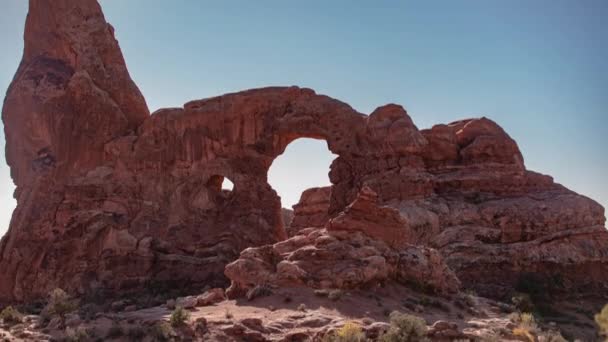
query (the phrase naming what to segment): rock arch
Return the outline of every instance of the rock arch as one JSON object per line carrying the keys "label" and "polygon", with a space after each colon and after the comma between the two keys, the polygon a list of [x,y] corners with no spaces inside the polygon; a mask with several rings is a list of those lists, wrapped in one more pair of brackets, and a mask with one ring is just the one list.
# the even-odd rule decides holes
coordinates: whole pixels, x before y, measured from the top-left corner
{"label": "rock arch", "polygon": [[[306,137],[326,140],[331,151],[338,156],[330,167],[331,193],[329,215],[336,215],[351,203],[365,185],[377,195],[377,204],[394,206],[413,229],[421,232],[419,242],[437,247],[466,286],[508,287],[507,279],[516,279],[523,265],[547,277],[551,276],[543,265],[551,262],[571,284],[599,288],[608,281],[607,235],[603,207],[554,183],[552,178],[526,170],[517,144],[494,122],[486,118],[464,120],[419,131],[401,105],[383,105],[366,117],[342,102],[300,87],[275,87],[255,89],[187,103],[181,108],[162,109],[149,116],[146,102],[129,75],[113,32],[96,0],[30,1],[23,59],[5,98],[2,113],[7,141],[7,158],[16,187],[17,204],[8,233],[0,243],[0,302],[41,298],[57,286],[78,295],[101,288],[118,291],[144,288],[149,281],[181,281],[192,286],[226,283],[223,267],[247,247],[264,245],[284,239],[280,202],[265,177],[272,162],[295,138]],[[203,195],[210,179],[217,175],[231,178],[237,190],[221,206]],[[539,198],[546,216],[533,215]],[[562,208],[577,208],[570,216]],[[594,274],[589,286],[584,278]],[[518,203],[533,203],[521,208]]]}

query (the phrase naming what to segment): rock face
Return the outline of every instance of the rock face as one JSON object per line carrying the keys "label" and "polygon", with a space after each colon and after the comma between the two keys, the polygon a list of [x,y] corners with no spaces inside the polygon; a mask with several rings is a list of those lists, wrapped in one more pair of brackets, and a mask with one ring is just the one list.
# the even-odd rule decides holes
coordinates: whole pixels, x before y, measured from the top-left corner
{"label": "rock face", "polygon": [[[376,195],[371,189],[364,187],[360,192],[357,198],[346,210],[327,224],[327,229],[309,228],[301,230],[296,236],[273,245],[248,248],[242,252],[239,259],[226,266],[225,274],[232,281],[228,294],[232,296],[238,296],[257,286],[268,286],[283,287],[304,286],[329,289],[343,289],[369,287],[392,280],[413,285],[440,294],[454,293],[458,291],[460,282],[436,250],[407,243],[411,234],[406,225],[399,227],[393,220],[400,216],[395,209],[378,206],[375,201]],[[379,218],[386,220],[389,224],[383,225]]]}
{"label": "rock face", "polygon": [[405,245],[398,249],[392,248],[383,241],[372,238],[360,232],[338,231],[329,231],[325,229],[311,228],[300,231],[299,235],[273,245],[248,248],[242,252],[240,258],[226,266],[225,272],[232,282],[228,292],[229,296],[236,297],[259,285],[282,287],[306,286],[311,288],[332,289],[371,288],[382,283],[393,281],[415,286],[439,294],[456,293],[460,286],[459,280],[444,262],[439,252],[433,249],[421,246]]}
{"label": "rock face", "polygon": [[[409,233],[383,243],[388,252],[414,243],[436,248],[465,286],[497,295],[513,287],[520,277],[531,272],[545,280],[560,277],[563,288],[601,292],[608,281],[608,238],[602,206],[555,183],[551,177],[527,171],[516,143],[496,123],[486,118],[466,120],[419,131],[402,106],[389,104],[366,116],[337,100],[297,87],[260,88],[187,103],[181,108],[162,109],[149,116],[145,101],[129,76],[111,26],[107,24],[96,0],[30,0],[23,60],[8,91],[2,112],[7,140],[7,159],[16,186],[17,206],[8,232],[0,244],[0,301],[22,301],[41,297],[57,286],[77,295],[101,288],[117,291],[143,288],[153,282],[224,285],[223,268],[249,246],[275,245],[286,238],[279,197],[267,182],[267,172],[272,162],[295,139],[305,137],[326,140],[331,151],[338,156],[330,168],[331,188],[327,213],[332,224],[308,237],[316,247],[318,237],[335,238],[344,231],[380,242],[401,229]],[[359,218],[356,214],[373,204],[383,209],[374,217]],[[224,177],[235,183],[232,192],[220,189]],[[377,195],[358,196],[365,186]]]}
{"label": "rock face", "polygon": [[378,195],[370,187],[364,186],[353,203],[337,216],[329,221],[328,230],[337,231],[343,230],[348,231],[360,231],[370,236],[381,240],[393,247],[398,249],[407,245],[419,242],[417,237],[399,211],[391,207],[382,207],[378,206]]}
{"label": "rock face", "polygon": [[317,227],[324,227],[329,219],[329,214],[328,216],[330,201],[331,187],[322,187],[309,189],[303,192],[298,203],[293,206],[293,218],[290,224],[287,228],[287,232],[289,237],[296,235],[302,228]]}

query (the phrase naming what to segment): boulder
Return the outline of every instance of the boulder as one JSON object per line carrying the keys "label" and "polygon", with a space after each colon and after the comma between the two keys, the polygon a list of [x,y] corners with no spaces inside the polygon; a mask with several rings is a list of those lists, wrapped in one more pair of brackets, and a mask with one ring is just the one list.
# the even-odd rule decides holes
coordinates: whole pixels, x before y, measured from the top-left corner
{"label": "boulder", "polygon": [[198,298],[194,296],[186,296],[188,297],[183,297],[177,298],[175,305],[177,307],[181,307],[185,309],[192,309],[196,307],[198,302]]}
{"label": "boulder", "polygon": [[196,302],[196,306],[207,306],[215,304],[220,302],[226,299],[226,297],[223,288],[214,288],[207,291],[201,295],[197,297]]}

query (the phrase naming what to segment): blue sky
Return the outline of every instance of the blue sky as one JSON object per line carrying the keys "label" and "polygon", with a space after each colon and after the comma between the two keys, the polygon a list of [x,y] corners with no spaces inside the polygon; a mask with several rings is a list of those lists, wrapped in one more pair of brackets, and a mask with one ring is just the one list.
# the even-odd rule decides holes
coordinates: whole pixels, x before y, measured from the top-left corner
{"label": "blue sky", "polygon": [[[561,0],[365,1],[311,1],[303,2],[270,0],[263,3],[243,0],[217,1],[101,0],[106,16],[114,26],[132,76],[144,94],[152,111],[162,107],[180,106],[187,101],[255,87],[274,85],[301,85],[345,101],[361,112],[368,113],[378,106],[391,102],[403,104],[420,129],[464,118],[484,115],[498,122],[519,144],[529,169],[553,175],[557,181],[608,206],[608,155],[605,150],[608,145],[608,24],[608,2],[604,0]],[[332,157],[323,142],[298,140],[276,161],[269,175],[270,182],[282,197],[286,206],[296,201],[301,191],[310,186],[328,184],[327,173]],[[0,16],[0,90],[6,89],[17,67],[22,51],[22,32],[27,9],[25,0],[3,0]],[[0,235],[6,226],[13,206],[12,185],[5,164],[0,167]]]}

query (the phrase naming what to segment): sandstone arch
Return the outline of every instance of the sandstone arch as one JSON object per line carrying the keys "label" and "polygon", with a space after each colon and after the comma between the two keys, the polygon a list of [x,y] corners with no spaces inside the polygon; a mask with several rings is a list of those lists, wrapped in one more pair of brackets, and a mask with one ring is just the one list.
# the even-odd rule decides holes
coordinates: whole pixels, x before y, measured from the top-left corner
{"label": "sandstone arch", "polygon": [[[328,216],[338,215],[366,185],[377,195],[378,205],[394,207],[417,234],[417,242],[437,247],[466,286],[487,289],[508,289],[524,266],[548,278],[558,269],[573,288],[600,289],[608,280],[608,238],[602,206],[553,182],[553,178],[526,170],[517,144],[497,124],[486,118],[464,120],[419,131],[402,106],[391,104],[380,107],[367,116],[339,101],[300,87],[274,87],[250,90],[187,103],[181,108],[161,109],[150,116],[144,99],[130,77],[114,35],[96,0],[30,0],[23,60],[8,91],[2,112],[7,142],[7,158],[16,187],[17,204],[8,233],[0,243],[0,301],[22,301],[43,297],[56,286],[80,294],[101,288],[117,291],[142,288],[150,281],[181,281],[193,285],[225,282],[224,265],[235,259],[244,248],[272,243],[285,238],[279,199],[265,179],[269,166],[292,140],[302,137],[324,139],[336,157],[329,174],[332,185]],[[231,178],[237,190],[219,208],[213,199],[205,198],[204,190],[214,174]],[[594,274],[589,284],[584,276]]]}

